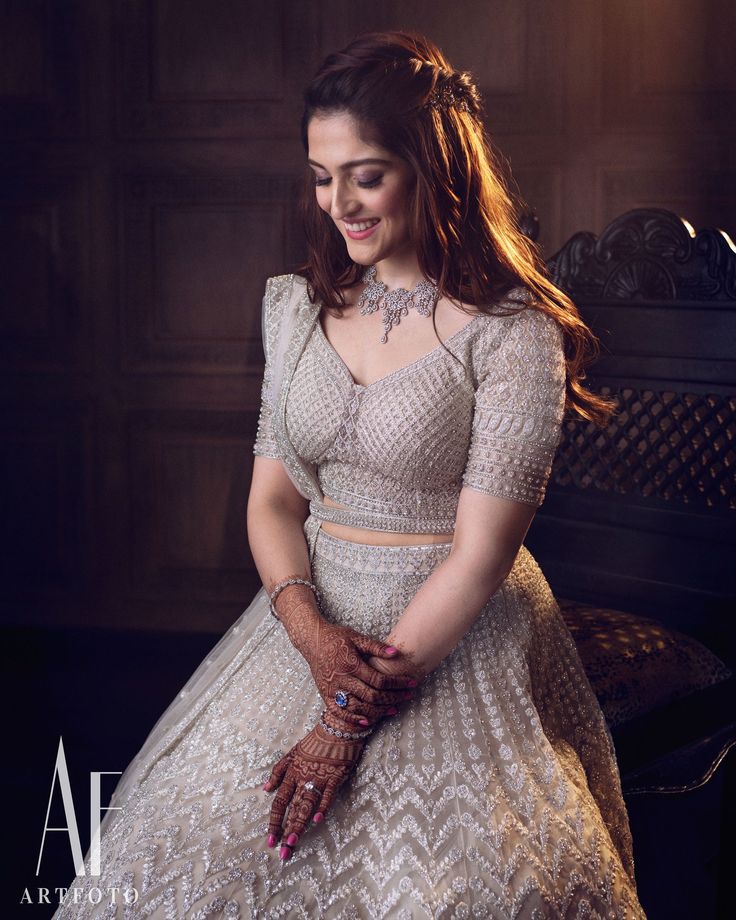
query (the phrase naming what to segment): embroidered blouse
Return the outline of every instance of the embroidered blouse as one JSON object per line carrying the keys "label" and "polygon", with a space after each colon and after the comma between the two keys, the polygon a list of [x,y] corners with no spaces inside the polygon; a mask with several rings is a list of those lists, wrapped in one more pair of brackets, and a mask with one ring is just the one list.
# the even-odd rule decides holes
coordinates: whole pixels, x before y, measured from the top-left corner
{"label": "embroidered blouse", "polygon": [[[561,432],[565,392],[565,368],[561,328],[550,316],[533,307],[529,291],[515,287],[497,307],[523,310],[510,316],[501,310],[475,316],[443,343],[462,363],[458,362],[441,344],[416,360],[367,385],[356,384],[348,368],[327,339],[317,318],[319,309],[305,297],[303,304],[311,308],[313,324],[291,374],[283,412],[289,445],[322,491],[310,499],[310,513],[323,520],[383,531],[440,533],[453,531],[461,487],[539,506],[542,502]],[[266,359],[257,436],[253,450],[256,455],[285,459],[285,446],[272,422],[273,408],[267,396],[280,322],[294,282],[306,283],[300,276],[285,275],[268,278],[263,307],[263,330]],[[337,510],[320,500],[326,495],[347,508]]]}

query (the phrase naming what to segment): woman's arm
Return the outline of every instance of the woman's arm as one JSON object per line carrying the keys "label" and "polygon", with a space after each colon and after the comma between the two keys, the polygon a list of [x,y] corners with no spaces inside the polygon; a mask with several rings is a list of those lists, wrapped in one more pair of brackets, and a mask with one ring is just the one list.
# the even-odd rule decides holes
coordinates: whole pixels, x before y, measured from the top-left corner
{"label": "woman's arm", "polygon": [[[335,728],[348,730],[381,718],[405,699],[414,676],[400,667],[390,675],[373,668],[367,661],[368,655],[382,661],[397,653],[387,651],[387,644],[347,627],[331,623],[322,616],[312,589],[296,583],[280,590],[274,605],[291,642],[306,660],[330,715],[329,722]],[[247,511],[248,536],[252,554],[262,581],[269,595],[280,581],[295,577],[311,580],[311,568],[303,527],[309,505],[293,485],[280,460],[270,456],[256,455]],[[353,694],[360,705],[349,713],[342,711],[335,701],[335,689],[343,689]]]}
{"label": "woman's arm", "polygon": [[[455,647],[473,625],[484,606],[509,573],[536,511],[536,506],[474,491],[468,487],[461,489],[453,545],[449,555],[425,581],[404,610],[386,640],[401,651],[419,676],[423,676],[434,669]],[[395,663],[383,659],[369,662],[387,673],[393,673]]]}
{"label": "woman's arm", "polygon": [[[310,566],[303,525],[308,513],[308,501],[298,492],[289,478],[281,461],[272,457],[255,455],[253,473],[246,514],[248,539],[252,555],[262,582],[269,594],[278,582],[294,575],[310,581]],[[282,594],[293,593],[303,595],[307,606],[319,613],[311,589],[296,585],[285,589]]]}
{"label": "woman's arm", "polygon": [[476,392],[472,436],[458,504],[454,539],[450,554],[424,582],[387,637],[425,675],[447,656],[473,625],[483,607],[508,575],[537,509],[542,502],[560,435],[565,402],[566,371],[561,330],[551,317],[533,308],[527,308],[499,328],[500,344],[487,355]]}

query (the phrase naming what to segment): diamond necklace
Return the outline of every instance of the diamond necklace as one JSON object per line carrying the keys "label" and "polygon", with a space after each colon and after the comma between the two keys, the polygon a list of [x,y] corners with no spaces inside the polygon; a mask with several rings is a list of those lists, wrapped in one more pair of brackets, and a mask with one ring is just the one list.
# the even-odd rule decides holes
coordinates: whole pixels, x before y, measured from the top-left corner
{"label": "diamond necklace", "polygon": [[389,331],[395,325],[399,325],[402,316],[408,315],[409,307],[414,307],[422,316],[431,316],[433,308],[439,298],[439,288],[428,280],[420,281],[410,292],[401,287],[389,292],[386,284],[375,280],[376,266],[372,265],[365,271],[362,280],[366,285],[357,302],[361,314],[366,315],[375,312],[380,306],[384,330],[380,341],[386,344]]}

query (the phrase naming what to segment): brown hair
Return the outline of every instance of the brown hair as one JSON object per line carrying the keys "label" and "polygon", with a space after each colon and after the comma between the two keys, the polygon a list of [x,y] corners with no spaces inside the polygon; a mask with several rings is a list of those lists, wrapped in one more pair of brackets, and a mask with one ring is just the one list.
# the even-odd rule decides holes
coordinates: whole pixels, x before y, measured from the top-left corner
{"label": "brown hair", "polygon": [[[538,246],[521,231],[518,221],[520,199],[512,197],[504,178],[502,158],[497,154],[483,125],[481,100],[470,74],[455,72],[439,48],[424,36],[404,31],[361,33],[341,51],[328,55],[305,91],[301,133],[304,149],[308,152],[308,126],[313,116],[348,112],[355,120],[362,138],[406,160],[416,174],[409,225],[422,273],[437,282],[441,294],[488,313],[513,287],[524,286],[533,294],[534,307],[552,316],[563,330],[567,373],[566,405],[584,418],[603,426],[611,414],[612,402],[584,388],[584,367],[598,355],[598,340],[581,318],[575,304],[551,281]],[[366,267],[353,262],[333,221],[316,203],[312,178],[307,183],[301,205],[309,258],[297,270],[308,282],[313,303],[318,298],[329,311],[340,313],[346,304],[340,289],[360,283]],[[433,91],[449,91],[463,104],[438,107],[428,104]]]}

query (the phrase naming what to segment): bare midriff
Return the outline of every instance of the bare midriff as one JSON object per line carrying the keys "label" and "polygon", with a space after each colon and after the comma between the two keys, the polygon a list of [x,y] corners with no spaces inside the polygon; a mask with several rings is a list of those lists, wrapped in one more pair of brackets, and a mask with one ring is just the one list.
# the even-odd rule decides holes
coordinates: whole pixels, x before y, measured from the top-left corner
{"label": "bare midriff", "polygon": [[[451,542],[454,536],[453,532],[443,533],[404,533],[381,531],[366,528],[362,528],[322,521],[321,528],[326,533],[350,542],[374,545],[412,545]],[[322,500],[324,504],[336,508],[347,509],[347,506],[338,503],[325,495]]]}

